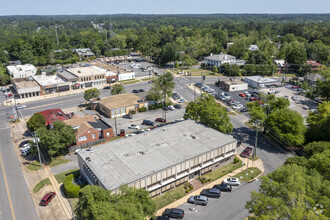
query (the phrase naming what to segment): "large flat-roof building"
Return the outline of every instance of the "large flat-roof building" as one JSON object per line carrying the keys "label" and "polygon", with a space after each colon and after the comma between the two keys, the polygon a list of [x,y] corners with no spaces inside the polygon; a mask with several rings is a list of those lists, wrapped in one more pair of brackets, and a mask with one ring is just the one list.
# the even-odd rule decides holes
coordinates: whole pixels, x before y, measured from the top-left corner
{"label": "large flat-roof building", "polygon": [[17,93],[17,95],[21,98],[26,98],[30,97],[39,96],[41,91],[40,86],[36,83],[32,77],[27,77],[29,78],[14,78],[11,80],[12,82],[13,87]]}
{"label": "large flat-roof building", "polygon": [[65,71],[69,72],[79,78],[75,85],[81,88],[83,88],[101,85],[106,84],[106,78],[105,76],[106,70],[103,69],[99,67],[93,66],[87,66],[89,67],[84,67],[70,68]]}
{"label": "large flat-roof building", "polygon": [[42,75],[37,75],[33,76],[34,80],[40,85],[41,90],[41,94],[46,94],[50,93],[66,91],[70,90],[70,82],[66,82],[61,78],[55,75],[51,75],[47,76],[47,75],[43,73]]}
{"label": "large flat-roof building", "polygon": [[220,81],[220,86],[223,90],[228,91],[238,91],[247,90],[248,88],[248,84],[240,80],[235,79],[231,78],[232,79],[227,79]]}
{"label": "large flat-roof building", "polygon": [[279,81],[271,78],[256,76],[249,76],[251,77],[246,77],[244,81],[251,87],[254,88],[262,88],[266,86],[267,85],[274,85],[279,83]]}
{"label": "large flat-roof building", "polygon": [[34,65],[30,64],[27,64],[23,65],[11,65],[7,66],[7,70],[8,74],[12,75],[14,79],[15,78],[23,78],[36,75],[37,71],[37,69]]}
{"label": "large flat-roof building", "polygon": [[82,151],[78,153],[78,162],[81,173],[90,184],[102,186],[103,188],[117,192],[119,187],[124,184],[137,188],[144,188],[149,191],[151,196],[157,195],[172,188],[184,183],[190,179],[218,168],[233,161],[237,146],[236,140],[230,136],[219,132],[204,125],[191,120],[184,121],[154,129],[148,132],[127,138],[114,141],[94,147],[91,151]]}

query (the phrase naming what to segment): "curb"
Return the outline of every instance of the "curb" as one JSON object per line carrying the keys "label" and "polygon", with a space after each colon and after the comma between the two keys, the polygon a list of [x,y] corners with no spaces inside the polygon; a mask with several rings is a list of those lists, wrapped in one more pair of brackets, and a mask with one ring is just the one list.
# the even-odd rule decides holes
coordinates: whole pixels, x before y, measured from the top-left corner
{"label": "curb", "polygon": [[260,174],[251,180],[246,183],[250,183],[254,181],[264,174],[264,171],[261,171],[261,174]]}

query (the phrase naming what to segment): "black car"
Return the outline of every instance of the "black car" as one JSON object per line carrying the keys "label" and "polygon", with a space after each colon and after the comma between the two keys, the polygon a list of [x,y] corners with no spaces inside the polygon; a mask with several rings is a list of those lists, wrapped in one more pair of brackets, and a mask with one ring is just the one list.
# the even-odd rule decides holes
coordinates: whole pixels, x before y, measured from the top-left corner
{"label": "black car", "polygon": [[144,89],[140,89],[137,91],[141,92],[145,92],[145,90]]}
{"label": "black car", "polygon": [[167,209],[163,212],[163,216],[167,217],[172,218],[182,219],[184,216],[184,211],[183,209],[173,208],[171,209]]}
{"label": "black car", "polygon": [[218,189],[214,188],[211,188],[207,189],[201,190],[203,191],[199,194],[202,195],[213,198],[220,198],[221,194],[221,191]]}
{"label": "black car", "polygon": [[134,93],[138,93],[140,92],[136,89],[135,89],[131,92]]}
{"label": "black car", "polygon": [[153,126],[154,126],[154,122],[153,122],[149,120],[143,120],[142,125]]}
{"label": "black car", "polygon": [[213,188],[219,189],[221,191],[231,192],[232,190],[232,186],[228,184],[224,183],[216,185],[213,186]]}
{"label": "black car", "polygon": [[133,117],[133,115],[129,114],[127,114],[123,116],[123,118],[130,119],[134,118]]}
{"label": "black car", "polygon": [[179,109],[183,108],[182,107],[180,104],[176,104],[175,103],[174,108]]}
{"label": "black car", "polygon": [[248,109],[245,107],[241,109],[240,112],[248,112]]}
{"label": "black car", "polygon": [[145,131],[140,130],[135,132],[134,133],[134,134],[138,134],[145,133]]}
{"label": "black car", "polygon": [[159,216],[155,217],[150,219],[151,220],[170,220],[170,218],[165,216]]}
{"label": "black car", "polygon": [[111,87],[110,86],[107,86],[103,87],[103,89],[111,89]]}
{"label": "black car", "polygon": [[170,109],[166,106],[164,106],[161,108],[165,111],[168,111]]}
{"label": "black car", "polygon": [[29,140],[24,140],[26,141],[22,141],[19,145],[19,147],[23,147],[22,146],[29,143]]}

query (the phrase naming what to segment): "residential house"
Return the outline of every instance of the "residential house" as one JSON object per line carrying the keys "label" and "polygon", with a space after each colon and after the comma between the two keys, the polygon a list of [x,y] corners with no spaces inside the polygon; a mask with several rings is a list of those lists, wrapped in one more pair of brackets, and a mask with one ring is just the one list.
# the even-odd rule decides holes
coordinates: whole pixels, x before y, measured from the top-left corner
{"label": "residential house", "polygon": [[45,118],[46,119],[46,123],[44,123],[48,126],[50,126],[53,122],[58,121],[64,121],[69,119],[74,115],[70,114],[66,114],[60,109],[49,109],[44,111],[38,112],[38,113],[42,114]]}
{"label": "residential house", "polygon": [[26,64],[24,65],[11,65],[7,66],[7,70],[8,74],[12,75],[12,78],[23,78],[36,75],[37,71],[37,69],[34,65],[30,64]]}
{"label": "residential house", "polygon": [[307,62],[306,60],[306,65],[312,66],[310,67],[313,69],[314,69],[318,68],[322,66],[323,65],[317,62],[312,60],[308,60]]}
{"label": "residential house", "polygon": [[258,46],[256,45],[250,45],[249,48],[250,51],[254,51],[259,50]]}
{"label": "residential house", "polygon": [[73,52],[77,54],[78,56],[82,56],[87,57],[95,56],[95,55],[91,50],[90,48],[76,48],[78,49],[73,49]]}
{"label": "residential house", "polygon": [[209,56],[205,58],[206,64],[206,65],[211,66],[216,66],[218,67],[223,64],[227,63],[230,65],[243,65],[247,62],[243,60],[239,60],[234,56],[233,56],[226,54],[221,54],[213,55],[211,52],[210,56]]}
{"label": "residential house", "polygon": [[97,116],[89,115],[85,116],[75,116],[70,119],[64,121],[64,123],[72,127],[76,132],[76,146],[84,146],[88,145],[88,146],[99,143],[106,140],[113,138],[113,130],[111,126]]}
{"label": "residential house", "polygon": [[322,76],[323,75],[321,75],[317,73],[313,74],[309,74],[305,77],[305,81],[307,82],[309,88],[313,88],[315,87],[318,80],[324,80]]}

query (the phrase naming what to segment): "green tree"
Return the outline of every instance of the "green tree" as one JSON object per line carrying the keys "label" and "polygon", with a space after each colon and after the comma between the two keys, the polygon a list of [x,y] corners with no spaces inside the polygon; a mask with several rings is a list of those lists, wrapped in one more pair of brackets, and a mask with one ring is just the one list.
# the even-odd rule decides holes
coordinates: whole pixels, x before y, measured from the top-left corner
{"label": "green tree", "polygon": [[1,62],[0,65],[0,81],[1,85],[5,85],[10,83],[10,76],[6,73],[6,69],[5,68],[2,64]]}
{"label": "green tree", "polygon": [[317,111],[313,112],[310,112],[307,118],[308,128],[306,134],[306,138],[308,142],[315,141],[330,141],[330,102],[326,101],[327,102],[324,102],[318,106]]}
{"label": "green tree", "polygon": [[63,184],[65,193],[67,197],[71,198],[75,198],[79,196],[79,194],[80,186],[78,185],[74,185],[72,181],[74,179],[74,175],[73,174],[69,174],[71,175],[66,176],[64,181]]}
{"label": "green tree", "polygon": [[288,108],[285,108],[277,110],[271,112],[265,121],[266,127],[270,132],[274,132],[278,135],[280,139],[283,139],[290,145],[296,146],[304,143],[304,135],[306,130],[306,126],[304,123],[304,118],[297,112]]}
{"label": "green tree", "polygon": [[321,71],[322,76],[322,80],[319,79],[317,82],[316,87],[316,94],[317,94],[322,98],[327,101],[330,101],[330,67],[322,67],[324,68],[319,68],[320,73]]}
{"label": "green tree", "polygon": [[75,130],[70,126],[61,121],[56,121],[52,123],[53,129],[47,129],[46,127],[42,127],[38,129],[38,132],[40,140],[39,145],[41,150],[46,153],[51,158],[52,158],[68,153],[68,152],[67,148],[76,142],[76,139]]}
{"label": "green tree", "polygon": [[287,59],[288,63],[295,64],[303,64],[306,62],[307,58],[307,56],[305,48],[303,44],[298,42],[292,42],[287,48],[286,53],[286,61]]}
{"label": "green tree", "polygon": [[330,142],[322,141],[318,141],[320,142],[312,142],[304,146],[304,152],[309,156],[311,156],[315,154],[319,154],[325,151],[326,150],[330,150]]}
{"label": "green tree", "polygon": [[98,98],[100,95],[100,91],[96,88],[90,88],[92,89],[85,90],[84,97],[85,100],[88,101],[93,98]]}
{"label": "green tree", "polygon": [[217,73],[218,71],[218,67],[214,65],[212,67],[212,71],[213,73]]}
{"label": "green tree", "polygon": [[194,59],[191,58],[190,55],[185,55],[183,58],[183,66],[186,66],[188,68],[194,64]]}
{"label": "green tree", "polygon": [[46,121],[45,117],[41,114],[39,113],[34,114],[28,121],[27,124],[28,129],[32,132],[36,131],[41,128],[44,128],[45,126]]}
{"label": "green tree", "polygon": [[193,120],[198,121],[210,127],[223,133],[229,133],[233,131],[233,126],[230,121],[228,114],[225,107],[223,107],[216,102],[213,96],[209,96],[208,94],[203,93],[201,97],[194,102],[189,102],[186,108],[184,118],[188,119],[189,118]]}
{"label": "green tree", "polygon": [[125,93],[125,90],[122,84],[116,84],[112,86],[111,89],[111,95],[116,95],[120,94]]}
{"label": "green tree", "polygon": [[158,77],[152,86],[150,95],[157,97],[155,98],[160,98],[159,95],[159,93],[164,100],[164,106],[166,101],[166,96],[170,96],[171,95],[174,88],[175,84],[173,80],[173,75],[169,72],[166,73]]}
{"label": "green tree", "polygon": [[174,66],[177,70],[180,66],[179,65],[179,62],[177,61],[175,61],[175,66]]}

